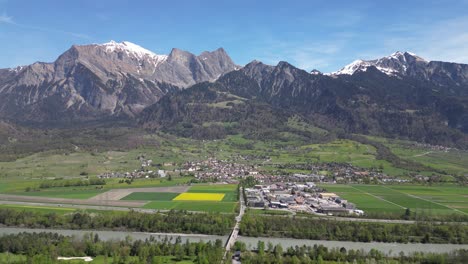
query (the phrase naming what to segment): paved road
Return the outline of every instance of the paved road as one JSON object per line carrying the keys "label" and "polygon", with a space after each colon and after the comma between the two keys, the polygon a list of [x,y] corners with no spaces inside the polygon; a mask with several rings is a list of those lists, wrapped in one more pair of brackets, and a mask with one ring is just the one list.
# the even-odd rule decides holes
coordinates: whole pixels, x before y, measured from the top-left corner
{"label": "paved road", "polygon": [[[243,193],[243,189],[241,186],[240,191],[239,199],[240,205],[240,210],[239,214],[236,218],[236,223],[226,243],[225,252],[223,259],[223,261],[226,259],[227,255],[231,248],[235,243],[238,237],[240,223],[245,212],[246,206],[245,208]],[[233,259],[233,263],[241,263],[234,260]]]}

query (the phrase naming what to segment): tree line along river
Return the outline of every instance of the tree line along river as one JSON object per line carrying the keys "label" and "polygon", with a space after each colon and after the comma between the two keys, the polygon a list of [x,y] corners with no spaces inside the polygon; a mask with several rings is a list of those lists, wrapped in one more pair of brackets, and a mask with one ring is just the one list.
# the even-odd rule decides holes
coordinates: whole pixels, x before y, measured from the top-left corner
{"label": "tree line along river", "polygon": [[[306,245],[307,246],[322,245],[328,248],[344,248],[348,250],[361,250],[368,252],[372,249],[378,250],[385,254],[392,256],[398,256],[400,252],[407,254],[414,252],[437,253],[444,253],[459,249],[468,249],[468,245],[450,244],[437,244],[387,243],[373,242],[367,243],[363,242],[341,241],[310,240],[304,239],[281,238],[249,237],[239,236],[237,240],[246,244],[248,249],[255,249],[259,240],[265,242],[265,244],[270,243],[274,245],[281,244],[283,248]],[[204,242],[220,240],[225,243],[229,236],[222,236],[195,234],[159,233],[127,232],[121,231],[106,231],[51,229],[12,228],[3,226],[0,230],[0,235],[15,234],[24,232],[29,233],[49,232],[56,233],[67,236],[76,236],[80,237],[87,233],[97,234],[101,240],[123,240],[129,237],[135,240],[143,240],[148,239],[152,236],[157,240],[162,240],[167,237],[175,241],[177,237],[181,238],[182,242],[188,241],[193,242],[203,241]]]}

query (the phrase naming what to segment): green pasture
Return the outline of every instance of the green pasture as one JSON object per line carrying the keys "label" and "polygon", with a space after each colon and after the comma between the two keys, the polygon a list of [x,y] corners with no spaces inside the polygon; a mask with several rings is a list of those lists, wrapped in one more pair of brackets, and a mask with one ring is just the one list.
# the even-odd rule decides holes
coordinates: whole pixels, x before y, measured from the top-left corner
{"label": "green pasture", "polygon": [[468,174],[468,151],[454,149],[444,150],[427,147],[412,141],[392,139],[382,138],[383,137],[366,136],[375,141],[379,141],[385,145],[395,154],[400,157],[408,160],[412,160],[433,168],[444,171],[448,173],[459,175]]}
{"label": "green pasture", "polygon": [[[17,195],[37,196],[46,197],[66,198],[75,199],[87,199],[111,189],[130,188],[155,187],[165,187],[174,186],[182,184],[187,184],[193,177],[173,177],[172,180],[164,179],[137,179],[129,184],[125,182],[119,183],[122,179],[106,179],[106,185],[100,186],[81,186],[59,187],[47,188],[39,189],[38,187],[40,183],[45,180],[30,181],[24,180],[9,180],[4,183],[0,181],[0,192]],[[36,190],[27,192],[25,191],[27,187],[35,189]]]}
{"label": "green pasture", "polygon": [[123,198],[120,200],[130,200],[151,201],[172,201],[175,197],[179,195],[179,193],[174,193],[154,192],[134,192]]}
{"label": "green pasture", "polygon": [[1,203],[0,208],[5,209],[11,209],[23,211],[29,211],[43,213],[51,213],[53,212],[58,214],[62,214],[71,213],[77,211],[77,209],[75,208],[60,207],[50,206],[34,206],[28,205],[8,204],[2,204]]}
{"label": "green pasture", "polygon": [[413,212],[431,215],[467,214],[468,204],[468,197],[466,194],[466,188],[461,186],[432,186],[410,185],[337,185],[329,184],[327,185],[320,185],[329,191],[337,193],[340,197],[356,204],[358,208],[368,212],[379,213],[389,213],[403,215],[407,207]]}
{"label": "green pasture", "polygon": [[153,201],[142,207],[147,209],[164,210],[178,210],[197,211],[214,212],[231,213],[235,213],[235,209],[237,204],[236,202],[219,202],[197,201]]}
{"label": "green pasture", "polygon": [[95,189],[95,187],[84,188],[82,189],[78,187],[62,187],[58,188],[41,189],[40,191],[20,192],[11,193],[11,194],[18,195],[30,196],[45,197],[57,198],[76,199],[88,199],[93,197],[105,191],[100,189]]}

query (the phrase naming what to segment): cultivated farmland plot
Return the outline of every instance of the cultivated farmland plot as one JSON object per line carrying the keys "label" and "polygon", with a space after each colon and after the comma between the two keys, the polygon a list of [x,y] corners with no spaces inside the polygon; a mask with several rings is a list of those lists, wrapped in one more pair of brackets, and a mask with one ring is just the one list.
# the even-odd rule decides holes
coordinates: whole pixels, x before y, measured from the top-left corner
{"label": "cultivated farmland plot", "polygon": [[192,186],[185,192],[177,193],[171,192],[167,193],[151,192],[135,192],[123,198],[121,200],[150,201],[142,208],[160,210],[177,210],[202,211],[232,213],[234,212],[237,204],[237,185],[198,185]]}
{"label": "cultivated farmland plot", "polygon": [[408,207],[412,212],[418,212],[433,215],[442,215],[457,214],[468,215],[468,197],[466,194],[466,188],[457,186],[436,186],[432,187],[428,186],[402,185],[321,185],[331,192],[335,192],[341,197],[355,203],[359,208],[371,213],[388,213],[402,215]]}

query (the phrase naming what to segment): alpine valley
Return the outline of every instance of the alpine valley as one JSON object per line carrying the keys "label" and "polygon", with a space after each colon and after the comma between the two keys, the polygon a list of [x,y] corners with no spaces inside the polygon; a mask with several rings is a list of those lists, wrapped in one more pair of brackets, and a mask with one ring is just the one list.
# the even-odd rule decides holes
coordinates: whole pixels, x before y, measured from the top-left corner
{"label": "alpine valley", "polygon": [[[438,145],[468,148],[468,65],[436,61],[428,61],[410,52],[397,52],[389,56],[369,61],[358,60],[336,72],[324,74],[316,70],[309,73],[286,62],[273,66],[254,61],[242,67],[235,64],[222,48],[197,55],[174,48],[169,55],[158,55],[131,42],[111,43],[73,46],[52,63],[38,62],[30,65],[0,70],[0,116],[6,135],[22,129],[45,128],[69,129],[74,127],[129,126],[168,132],[181,136],[202,139],[214,139],[241,132],[247,136],[277,138],[284,132],[291,132],[307,138],[342,137],[351,134],[363,134],[405,139]],[[316,129],[305,129],[290,125],[293,119]]]}

